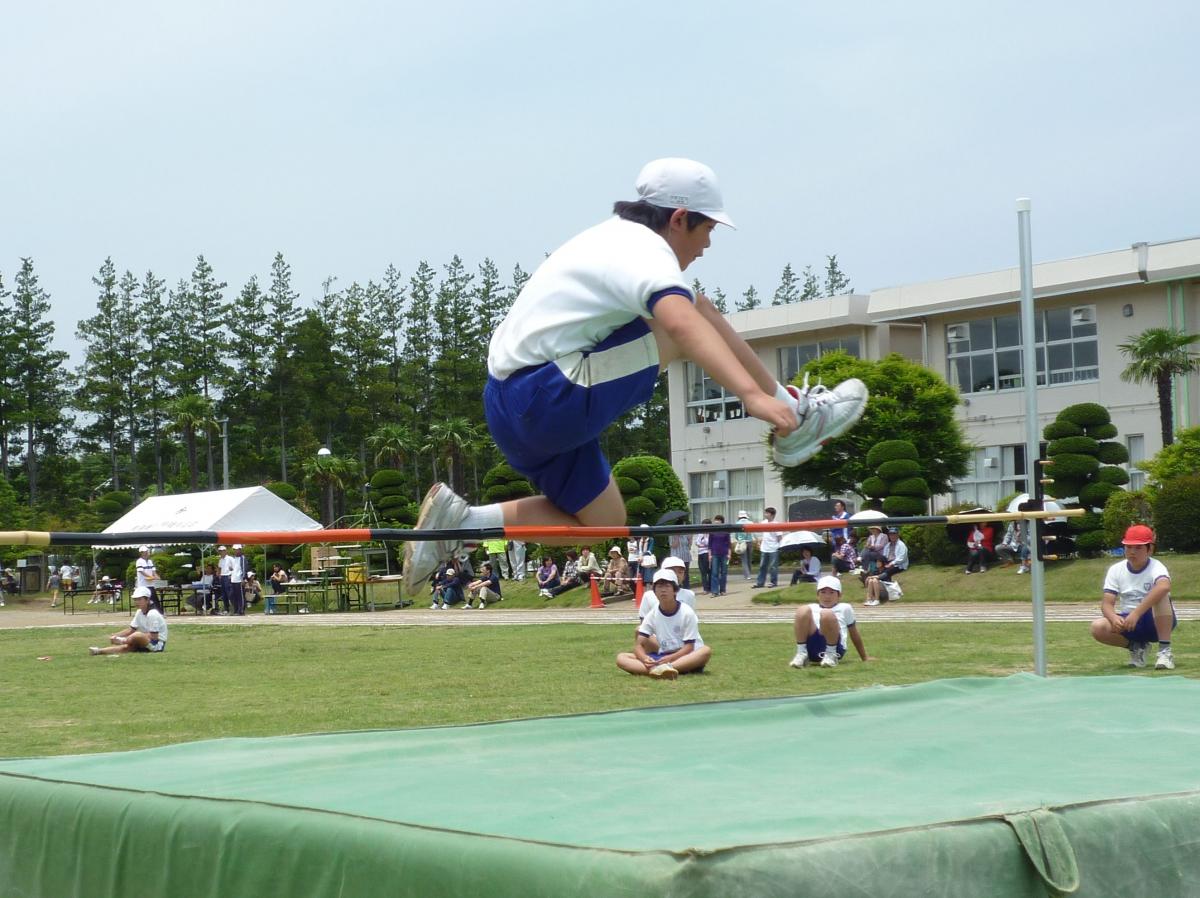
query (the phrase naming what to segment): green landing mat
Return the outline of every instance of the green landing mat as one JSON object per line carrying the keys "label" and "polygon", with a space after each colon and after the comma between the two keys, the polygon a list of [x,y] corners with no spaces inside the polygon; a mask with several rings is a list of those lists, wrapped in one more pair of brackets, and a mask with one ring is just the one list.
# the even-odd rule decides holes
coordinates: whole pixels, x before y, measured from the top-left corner
{"label": "green landing mat", "polygon": [[0,761],[0,896],[113,896],[349,898],[470,896],[890,896],[1200,896],[1200,682],[1177,677],[1040,678],[1020,675],[1002,679],[959,679],[830,695],[696,705],[444,728],[208,741],[123,753]]}

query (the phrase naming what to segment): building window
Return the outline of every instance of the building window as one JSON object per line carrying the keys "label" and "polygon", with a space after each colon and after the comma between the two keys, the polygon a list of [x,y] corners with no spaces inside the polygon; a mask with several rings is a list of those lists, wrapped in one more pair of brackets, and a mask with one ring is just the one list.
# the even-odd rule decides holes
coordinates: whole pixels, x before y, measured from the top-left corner
{"label": "building window", "polygon": [[840,350],[853,357],[861,358],[860,341],[858,337],[843,337],[839,338],[795,346],[783,347],[778,350],[780,378],[782,383],[790,383],[808,362],[815,360],[825,354]]}
{"label": "building window", "polygon": [[742,419],[745,415],[741,401],[738,397],[730,395],[699,366],[691,362],[686,362],[685,368],[687,395],[687,420],[689,424],[704,424],[716,421]]}
{"label": "building window", "polygon": [[1136,467],[1138,463],[1145,460],[1145,439],[1143,434],[1131,434],[1126,436],[1126,443],[1129,456],[1129,461],[1125,466],[1129,475],[1130,480],[1128,488],[1132,491],[1140,490],[1144,488],[1146,481],[1147,474]]}
{"label": "building window", "polygon": [[764,506],[764,473],[762,468],[708,471],[688,474],[692,521],[696,522],[722,514],[727,522],[734,522],[738,511],[747,511],[752,520],[761,520]]}
{"label": "building window", "polygon": [[[1009,315],[952,324],[947,327],[947,358],[948,380],[962,393],[979,393],[1023,387],[1023,352],[1019,315]],[[1035,314],[1035,350],[1038,386],[1098,380],[1098,344],[1094,305],[1073,308],[1065,307],[1041,311]]]}
{"label": "building window", "polygon": [[951,494],[953,503],[969,503],[995,510],[1001,500],[1014,494],[1027,492],[1026,479],[1025,448],[1023,444],[979,448],[974,451],[967,477],[952,484]]}

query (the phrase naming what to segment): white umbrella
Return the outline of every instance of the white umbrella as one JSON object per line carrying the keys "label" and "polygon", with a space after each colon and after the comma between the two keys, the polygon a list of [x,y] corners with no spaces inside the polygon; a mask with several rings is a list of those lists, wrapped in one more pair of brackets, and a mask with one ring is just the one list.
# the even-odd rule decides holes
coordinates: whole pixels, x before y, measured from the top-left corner
{"label": "white umbrella", "polygon": [[857,512],[849,517],[849,523],[857,523],[861,524],[876,520],[885,519],[889,516],[881,511],[871,509],[868,509]]}
{"label": "white umbrella", "polygon": [[[1006,508],[1007,512],[1014,513],[1020,511],[1019,506],[1023,503],[1028,502],[1030,497],[1028,493],[1022,493],[1009,502]],[[1050,499],[1044,499],[1044,509],[1048,511],[1062,511],[1061,505],[1055,501]],[[1065,521],[1065,518],[1053,518],[1046,521]]]}
{"label": "white umbrella", "polygon": [[806,545],[814,549],[819,546],[825,545],[825,539],[820,534],[810,531],[801,530],[786,533],[782,539],[780,545],[781,549],[786,548],[793,548],[798,549]]}

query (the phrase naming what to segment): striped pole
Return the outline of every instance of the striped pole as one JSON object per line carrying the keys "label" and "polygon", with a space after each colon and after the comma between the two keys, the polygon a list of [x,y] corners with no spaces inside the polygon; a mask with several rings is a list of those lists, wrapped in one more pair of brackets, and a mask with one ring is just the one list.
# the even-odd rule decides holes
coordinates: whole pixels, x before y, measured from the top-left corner
{"label": "striped pole", "polygon": [[292,531],[145,531],[121,533],[96,533],[41,531],[0,531],[0,545],[48,546],[53,545],[83,545],[99,547],[134,547],[141,545],[240,543],[246,545],[278,544],[283,545],[340,542],[380,542],[449,540],[471,542],[502,538],[529,541],[541,538],[570,538],[585,543],[637,535],[674,535],[721,532],[734,533],[785,532],[856,527],[977,523],[1079,516],[1084,514],[1084,509],[1062,509],[1051,511],[1003,512],[849,519],[821,519],[792,522],[776,522],[596,527],[580,526],[517,526],[497,528],[465,528],[442,530],[419,530],[376,528],[335,529]]}

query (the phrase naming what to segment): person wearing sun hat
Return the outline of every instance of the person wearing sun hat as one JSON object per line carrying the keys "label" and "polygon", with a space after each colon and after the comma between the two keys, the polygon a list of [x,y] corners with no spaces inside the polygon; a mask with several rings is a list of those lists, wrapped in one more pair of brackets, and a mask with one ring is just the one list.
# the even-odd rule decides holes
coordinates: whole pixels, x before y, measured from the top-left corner
{"label": "person wearing sun hat", "polygon": [[820,578],[816,585],[817,602],[799,606],[794,617],[794,631],[797,651],[789,666],[798,669],[817,663],[824,668],[834,668],[845,655],[847,640],[852,641],[863,662],[874,660],[867,652],[858,628],[852,605],[842,600],[842,584],[836,576],[827,575]]}
{"label": "person wearing sun hat", "polygon": [[609,559],[600,585],[603,594],[610,595],[624,591],[629,588],[630,572],[629,564],[623,556],[619,546],[614,545],[608,550]]}
{"label": "person wearing sun hat", "polygon": [[1129,649],[1129,667],[1142,668],[1146,666],[1147,645],[1157,641],[1159,648],[1154,669],[1173,670],[1175,666],[1170,637],[1178,621],[1170,595],[1171,583],[1169,572],[1163,563],[1153,557],[1155,535],[1151,528],[1143,524],[1134,524],[1127,529],[1122,540],[1126,558],[1110,566],[1105,576],[1100,609],[1102,615],[1091,623],[1091,635],[1099,643]]}

